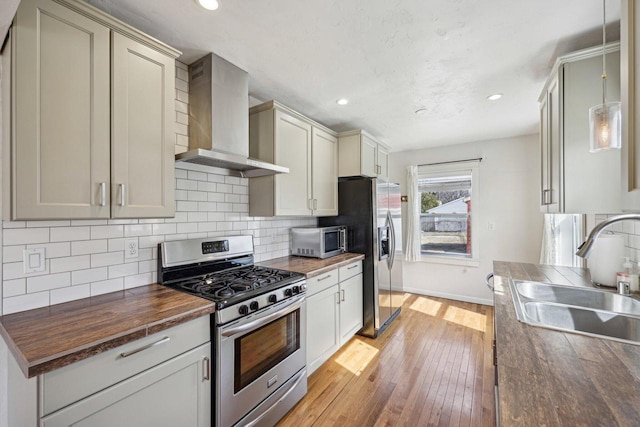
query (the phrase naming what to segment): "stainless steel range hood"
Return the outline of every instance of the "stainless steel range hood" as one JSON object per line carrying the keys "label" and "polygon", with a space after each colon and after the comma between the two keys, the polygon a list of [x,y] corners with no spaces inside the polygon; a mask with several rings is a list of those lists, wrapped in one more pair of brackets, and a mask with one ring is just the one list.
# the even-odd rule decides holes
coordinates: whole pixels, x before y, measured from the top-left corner
{"label": "stainless steel range hood", "polygon": [[248,83],[248,73],[215,54],[210,54],[189,65],[190,86],[189,91],[189,151],[176,155],[176,161],[208,166],[234,171],[236,176],[255,177],[289,172],[288,168],[249,158]]}

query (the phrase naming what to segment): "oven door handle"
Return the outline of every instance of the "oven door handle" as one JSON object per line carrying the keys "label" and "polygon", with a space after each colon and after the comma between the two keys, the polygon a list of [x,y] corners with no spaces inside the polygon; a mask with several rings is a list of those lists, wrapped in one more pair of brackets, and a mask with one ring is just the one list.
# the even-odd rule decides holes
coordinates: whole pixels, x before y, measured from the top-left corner
{"label": "oven door handle", "polygon": [[245,425],[245,427],[252,427],[259,423],[265,416],[269,413],[278,405],[285,400],[292,391],[297,388],[300,382],[306,375],[306,369],[304,369],[297,374],[298,377],[295,382],[276,402],[263,412],[256,418]]}
{"label": "oven door handle", "polygon": [[305,296],[303,295],[291,301],[292,302],[282,309],[245,324],[225,330],[221,328],[221,335],[225,337],[232,337],[238,334],[253,330],[265,325],[270,322],[286,315],[300,308],[304,302]]}

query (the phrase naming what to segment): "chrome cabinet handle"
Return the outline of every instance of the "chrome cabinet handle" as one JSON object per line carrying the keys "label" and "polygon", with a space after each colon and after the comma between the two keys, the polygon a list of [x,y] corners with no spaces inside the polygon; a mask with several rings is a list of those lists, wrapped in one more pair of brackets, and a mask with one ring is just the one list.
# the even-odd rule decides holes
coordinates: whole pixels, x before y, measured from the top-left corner
{"label": "chrome cabinet handle", "polygon": [[171,338],[167,336],[166,336],[161,339],[157,341],[141,347],[137,349],[131,351],[125,352],[120,353],[120,357],[125,358],[143,351],[161,344],[168,342]]}
{"label": "chrome cabinet handle", "polygon": [[377,174],[381,174],[381,167],[380,165],[376,165],[376,172]]}
{"label": "chrome cabinet handle", "polygon": [[313,199],[313,210],[317,210],[318,209],[317,205],[318,207],[317,199]]}
{"label": "chrome cabinet handle", "polygon": [[343,288],[341,291],[340,289],[341,297],[341,301],[344,302],[345,300],[345,291]]}
{"label": "chrome cabinet handle", "polygon": [[125,206],[126,194],[126,189],[125,184],[119,184],[120,192],[120,206],[123,207]]}
{"label": "chrome cabinet handle", "polygon": [[552,203],[552,196],[551,198],[552,192],[551,194],[552,190],[550,189],[546,189],[544,190],[543,191],[543,198],[542,204],[544,205],[548,205]]}
{"label": "chrome cabinet handle", "polygon": [[335,295],[336,302],[339,306],[341,300],[340,299],[340,292],[337,292],[333,295]]}
{"label": "chrome cabinet handle", "polygon": [[350,270],[354,268],[357,268],[358,266],[358,264],[355,264],[351,266],[346,269]]}
{"label": "chrome cabinet handle", "polygon": [[211,378],[211,368],[210,361],[209,357],[205,357],[203,360],[203,373],[204,371],[203,381],[209,381]]}
{"label": "chrome cabinet handle", "polygon": [[100,201],[99,205],[103,207],[106,206],[106,182],[102,182],[99,184],[100,190]]}
{"label": "chrome cabinet handle", "polygon": [[329,275],[325,276],[321,278],[318,278],[317,281],[322,281],[327,279],[331,277],[330,273]]}

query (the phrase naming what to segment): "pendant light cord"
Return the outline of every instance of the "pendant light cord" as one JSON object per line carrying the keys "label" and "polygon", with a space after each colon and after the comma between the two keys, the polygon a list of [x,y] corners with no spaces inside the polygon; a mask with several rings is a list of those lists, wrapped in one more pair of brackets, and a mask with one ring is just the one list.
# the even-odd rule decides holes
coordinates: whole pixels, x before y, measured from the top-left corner
{"label": "pendant light cord", "polygon": [[606,55],[605,51],[606,37],[606,0],[603,0],[603,30],[602,32],[603,36],[602,59],[603,68],[602,75],[602,103],[604,107],[606,100],[606,80],[607,76],[606,71]]}

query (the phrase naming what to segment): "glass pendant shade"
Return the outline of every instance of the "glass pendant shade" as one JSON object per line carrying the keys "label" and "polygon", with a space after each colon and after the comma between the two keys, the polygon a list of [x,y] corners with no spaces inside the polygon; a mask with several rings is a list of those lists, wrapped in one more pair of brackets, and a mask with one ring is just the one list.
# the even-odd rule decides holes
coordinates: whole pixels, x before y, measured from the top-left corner
{"label": "glass pendant shade", "polygon": [[590,108],[589,113],[590,139],[590,152],[597,152],[602,150],[617,149],[621,148],[621,102],[609,102],[604,104],[600,104]]}

